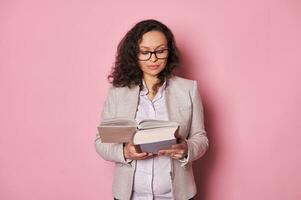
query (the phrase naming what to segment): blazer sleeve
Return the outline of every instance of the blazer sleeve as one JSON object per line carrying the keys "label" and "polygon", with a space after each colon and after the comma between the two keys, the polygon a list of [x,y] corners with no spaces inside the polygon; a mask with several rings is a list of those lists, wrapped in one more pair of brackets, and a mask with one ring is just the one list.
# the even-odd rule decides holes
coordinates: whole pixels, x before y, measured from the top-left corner
{"label": "blazer sleeve", "polygon": [[199,94],[196,81],[195,80],[193,84],[192,95],[192,117],[190,131],[187,141],[188,147],[188,155],[186,161],[187,162],[182,163],[182,166],[186,165],[189,162],[191,162],[198,159],[199,158],[204,155],[209,146],[209,143],[204,125],[204,114],[202,102],[200,94]]}
{"label": "blazer sleeve", "polygon": [[[98,154],[104,159],[108,161],[123,163],[125,164],[129,162],[127,162],[124,157],[123,150],[123,144],[121,143],[103,143],[101,142],[99,134],[97,132],[95,142],[95,147]],[[116,98],[112,86],[109,90],[108,95],[106,99],[102,110],[102,114],[101,115],[102,119],[106,119],[114,117],[114,113],[116,109]]]}

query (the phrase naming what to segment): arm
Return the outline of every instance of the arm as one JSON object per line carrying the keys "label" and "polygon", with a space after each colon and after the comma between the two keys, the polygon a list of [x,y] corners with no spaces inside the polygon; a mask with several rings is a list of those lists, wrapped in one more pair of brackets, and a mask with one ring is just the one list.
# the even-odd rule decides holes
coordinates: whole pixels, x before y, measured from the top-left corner
{"label": "arm", "polygon": [[[110,161],[122,163],[127,163],[124,157],[123,150],[123,144],[115,143],[103,143],[101,142],[99,134],[97,132],[95,142],[95,147],[98,154],[104,159],[108,161]],[[101,116],[102,116],[102,119],[105,119],[114,117],[115,113],[114,114],[117,104],[116,98],[114,93],[113,88],[110,88],[106,99],[104,104]]]}
{"label": "arm", "polygon": [[204,117],[202,101],[197,88],[197,83],[195,80],[194,83],[192,93],[192,118],[190,130],[190,133],[187,140],[188,150],[188,156],[186,162],[182,162],[182,166],[187,164],[189,162],[196,160],[205,154],[205,153],[209,146],[209,142],[207,136],[204,125]]}
{"label": "arm", "polygon": [[[146,159],[152,156],[152,154],[144,153],[146,152],[138,153],[136,150],[134,146],[131,142],[125,144],[119,143],[103,143],[101,142],[99,134],[97,132],[95,142],[95,147],[98,154],[104,159],[108,161],[119,162],[119,163],[128,164],[132,162],[132,160],[137,160]],[[115,117],[115,113],[117,105],[117,99],[112,88],[110,88],[107,99],[105,101],[102,113],[102,119],[112,118]]]}
{"label": "arm", "polygon": [[169,156],[181,162],[181,166],[185,166],[189,162],[191,162],[201,157],[206,151],[209,145],[208,140],[204,126],[203,108],[200,96],[198,92],[197,85],[196,81],[194,81],[192,90],[191,94],[192,102],[192,111],[190,131],[187,139],[183,138],[179,138],[180,142],[174,145],[169,149],[159,151],[159,155],[164,155]]}

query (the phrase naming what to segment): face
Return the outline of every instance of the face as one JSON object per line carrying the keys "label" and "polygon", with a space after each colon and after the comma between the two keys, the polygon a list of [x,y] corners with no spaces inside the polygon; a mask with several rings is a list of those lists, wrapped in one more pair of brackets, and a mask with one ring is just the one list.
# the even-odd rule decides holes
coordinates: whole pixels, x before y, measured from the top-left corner
{"label": "face", "polygon": [[[144,34],[140,43],[139,44],[138,63],[140,68],[143,72],[144,78],[145,76],[152,77],[157,77],[158,74],[165,68],[167,61],[168,52],[167,47],[167,40],[165,36],[162,32],[158,31],[151,31]],[[146,60],[150,54],[150,52],[154,52],[155,50],[158,58],[155,57],[157,56],[153,53],[150,58]]]}

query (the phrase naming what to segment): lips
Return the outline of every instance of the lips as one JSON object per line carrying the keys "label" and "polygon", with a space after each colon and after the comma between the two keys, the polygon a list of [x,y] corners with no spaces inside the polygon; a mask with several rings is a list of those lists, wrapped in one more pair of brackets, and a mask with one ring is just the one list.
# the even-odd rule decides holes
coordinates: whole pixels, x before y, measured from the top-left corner
{"label": "lips", "polygon": [[153,69],[153,70],[159,68],[160,65],[159,64],[157,65],[148,65],[148,68]]}

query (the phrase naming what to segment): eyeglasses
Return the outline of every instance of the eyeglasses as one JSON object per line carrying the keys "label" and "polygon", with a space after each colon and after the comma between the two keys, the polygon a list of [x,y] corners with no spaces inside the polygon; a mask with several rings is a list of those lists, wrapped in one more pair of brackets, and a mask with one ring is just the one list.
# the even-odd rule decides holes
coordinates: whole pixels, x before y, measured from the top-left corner
{"label": "eyeglasses", "polygon": [[158,59],[166,59],[168,57],[169,49],[165,48],[167,49],[162,49],[154,51],[139,51],[138,54],[138,60],[142,61],[146,61],[149,60],[152,56],[152,54],[154,54],[157,60]]}

